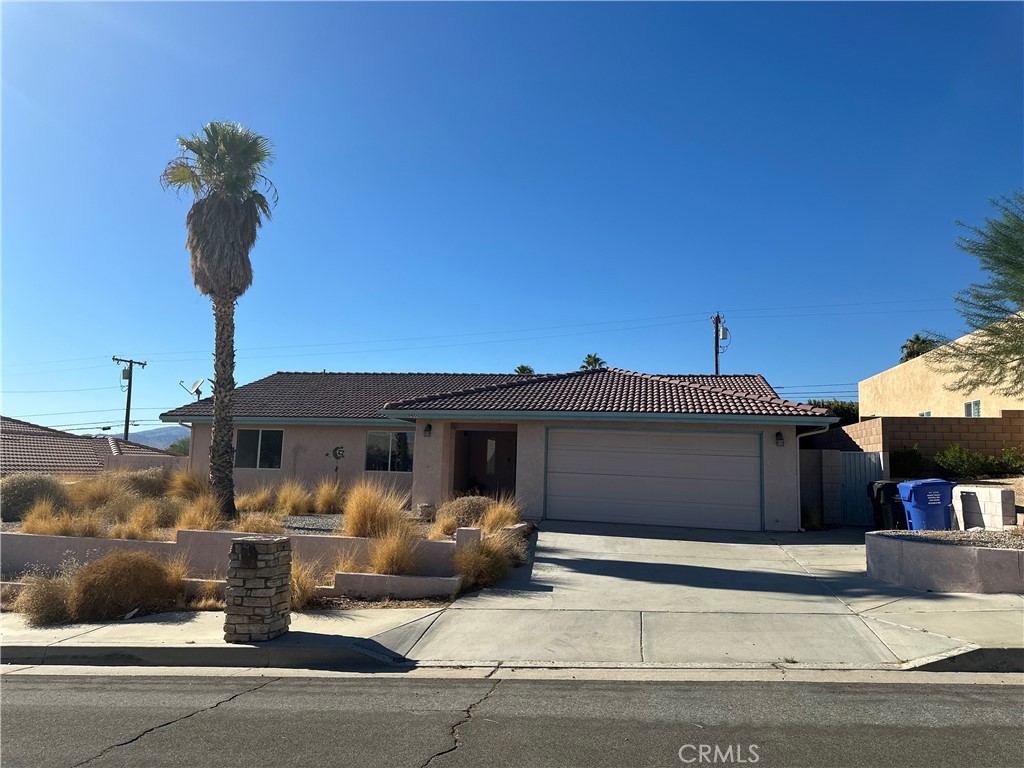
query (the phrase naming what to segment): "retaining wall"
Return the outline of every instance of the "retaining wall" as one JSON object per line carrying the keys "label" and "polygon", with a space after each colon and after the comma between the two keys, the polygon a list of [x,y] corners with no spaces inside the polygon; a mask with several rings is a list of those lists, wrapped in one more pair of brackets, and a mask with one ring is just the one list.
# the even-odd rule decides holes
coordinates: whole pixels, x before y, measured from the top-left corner
{"label": "retaining wall", "polygon": [[994,487],[958,485],[953,491],[953,500],[954,526],[962,531],[972,527],[979,527],[989,529],[999,529],[1016,525],[1015,495],[1014,490]]}
{"label": "retaining wall", "polygon": [[868,532],[865,537],[868,576],[894,585],[936,592],[1000,593],[1024,593],[1024,551],[937,543],[931,541],[886,536],[876,532]]}

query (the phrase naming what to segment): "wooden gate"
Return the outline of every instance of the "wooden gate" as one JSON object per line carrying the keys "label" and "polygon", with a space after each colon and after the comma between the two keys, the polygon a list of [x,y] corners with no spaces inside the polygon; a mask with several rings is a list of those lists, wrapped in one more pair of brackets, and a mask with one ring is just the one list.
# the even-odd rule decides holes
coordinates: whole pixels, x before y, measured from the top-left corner
{"label": "wooden gate", "polygon": [[841,452],[840,457],[841,483],[841,518],[843,526],[874,526],[871,501],[867,493],[867,486],[870,482],[883,479],[884,471],[883,453],[878,452]]}

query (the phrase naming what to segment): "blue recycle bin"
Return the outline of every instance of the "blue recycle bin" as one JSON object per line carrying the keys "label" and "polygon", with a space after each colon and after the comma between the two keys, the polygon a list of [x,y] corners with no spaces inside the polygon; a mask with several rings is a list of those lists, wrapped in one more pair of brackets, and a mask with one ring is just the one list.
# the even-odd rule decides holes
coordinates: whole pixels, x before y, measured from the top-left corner
{"label": "blue recycle bin", "polygon": [[907,481],[898,484],[899,493],[906,509],[908,530],[951,530],[951,520],[952,493],[956,483],[939,479],[927,479]]}

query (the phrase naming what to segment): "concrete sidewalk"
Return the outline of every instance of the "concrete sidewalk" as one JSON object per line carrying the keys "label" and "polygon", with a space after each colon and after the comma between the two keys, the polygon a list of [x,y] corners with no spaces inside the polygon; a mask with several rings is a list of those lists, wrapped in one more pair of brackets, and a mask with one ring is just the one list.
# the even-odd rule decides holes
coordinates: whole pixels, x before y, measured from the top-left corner
{"label": "concrete sidewalk", "polygon": [[426,666],[617,667],[676,669],[813,669],[890,670],[935,665],[979,649],[1024,649],[1024,595],[937,594],[892,587],[864,576],[863,532],[846,530],[798,534],[769,534],[547,523],[539,535],[532,563],[514,571],[500,586],[466,596],[447,609],[384,609],[294,614],[290,633],[271,642],[233,646],[222,642],[222,612],[167,614],[106,624],[30,630],[14,613],[1,615],[2,661],[31,664],[130,664],[249,667],[370,668],[399,664]]}

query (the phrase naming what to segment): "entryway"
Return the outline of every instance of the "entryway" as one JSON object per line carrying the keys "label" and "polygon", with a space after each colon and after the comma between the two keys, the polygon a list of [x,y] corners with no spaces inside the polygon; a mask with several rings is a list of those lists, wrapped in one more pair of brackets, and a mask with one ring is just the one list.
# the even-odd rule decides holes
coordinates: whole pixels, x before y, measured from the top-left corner
{"label": "entryway", "polygon": [[457,425],[454,437],[454,469],[452,490],[457,494],[471,494],[495,496],[502,494],[515,495],[517,436],[514,426],[508,429],[480,428]]}

